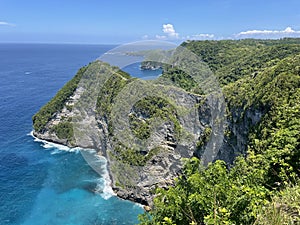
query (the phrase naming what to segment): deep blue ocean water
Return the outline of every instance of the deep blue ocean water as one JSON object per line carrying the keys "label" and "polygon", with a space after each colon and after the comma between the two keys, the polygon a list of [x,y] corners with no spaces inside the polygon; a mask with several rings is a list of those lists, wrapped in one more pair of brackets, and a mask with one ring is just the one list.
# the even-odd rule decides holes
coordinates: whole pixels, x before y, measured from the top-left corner
{"label": "deep blue ocean water", "polygon": [[[100,194],[93,191],[97,187],[103,185],[103,180],[100,175],[91,169],[78,151],[71,152],[61,151],[54,145],[37,142],[29,134],[32,130],[32,123],[31,118],[44,104],[48,102],[63,85],[74,76],[78,69],[92,61],[114,46],[102,45],[58,45],[36,44],[0,44],[0,188],[0,224],[48,225],[73,224],[134,224],[138,222],[137,215],[143,212],[142,208],[136,204],[122,200],[114,196],[107,199]],[[135,76],[147,79],[155,76],[155,71],[139,71],[139,64],[135,64],[124,69]]]}

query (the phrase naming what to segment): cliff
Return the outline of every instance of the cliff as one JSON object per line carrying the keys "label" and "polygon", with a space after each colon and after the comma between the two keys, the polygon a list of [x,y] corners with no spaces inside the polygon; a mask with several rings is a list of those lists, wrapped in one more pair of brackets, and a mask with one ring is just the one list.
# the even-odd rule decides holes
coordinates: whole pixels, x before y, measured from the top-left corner
{"label": "cliff", "polygon": [[153,210],[149,213],[142,216],[140,224],[160,224],[164,223],[177,224],[299,224],[300,218],[299,209],[300,173],[299,169],[300,158],[300,68],[299,39],[285,39],[281,40],[260,40],[191,42],[186,44],[190,49],[203,55],[203,60],[207,61],[214,70],[223,84],[223,92],[225,97],[227,109],[227,126],[221,151],[219,156],[231,161],[239,153],[243,154],[229,165],[219,159],[204,168],[196,157],[187,160],[181,174],[173,185],[166,190],[158,189],[154,202]]}
{"label": "cliff", "polygon": [[[127,199],[147,205],[152,204],[152,198],[156,187],[162,187],[166,188],[173,183],[174,178],[178,176],[182,167],[181,159],[192,157],[200,149],[197,145],[206,130],[211,126],[209,118],[199,120],[199,114],[206,112],[210,108],[208,100],[205,96],[197,95],[183,90],[175,86],[165,87],[158,83],[152,86],[147,90],[151,97],[140,98],[127,109],[122,108],[128,96],[121,93],[127,88],[132,92],[136,91],[135,97],[139,96],[139,87],[144,91],[148,88],[145,81],[140,81],[132,78],[127,74],[100,61],[96,61],[79,71],[75,78],[79,76],[84,79],[80,72],[84,70],[85,76],[95,76],[86,82],[77,83],[77,87],[73,93],[63,100],[60,108],[56,107],[52,109],[62,97],[65,92],[64,88],[45,106],[33,117],[34,127],[34,135],[39,138],[73,147],[77,146],[97,149],[98,154],[105,156],[108,160],[113,190],[122,198]],[[128,130],[120,125],[124,122],[112,117],[117,115],[119,111],[129,112],[124,117],[129,118]],[[95,83],[99,83],[98,77],[103,84],[96,95],[89,93]],[[41,118],[47,121],[44,126],[39,126]],[[140,82],[135,90],[129,85]],[[165,88],[163,97],[159,95],[159,90]],[[192,109],[189,113],[182,109]],[[88,96],[92,99],[88,100],[84,96]],[[76,83],[72,79],[69,83]]]}
{"label": "cliff", "polygon": [[[33,117],[34,135],[39,138],[67,145],[71,147],[78,146],[97,149],[98,153],[108,159],[109,170],[114,191],[122,198],[127,199],[147,205],[151,205],[156,187],[167,188],[174,183],[174,179],[180,174],[183,166],[183,159],[196,156],[206,163],[213,160],[222,159],[230,165],[238,155],[245,155],[252,129],[260,125],[264,117],[270,110],[271,105],[259,103],[259,87],[255,85],[271,83],[274,78],[265,71],[300,53],[300,46],[296,43],[287,40],[277,41],[264,41],[246,40],[244,41],[211,41],[182,43],[186,47],[201,57],[209,66],[220,81],[226,102],[219,101],[218,97],[204,93],[191,77],[178,69],[165,66],[163,74],[159,81],[149,85],[143,81],[138,80],[118,69],[100,61],[96,61],[80,69],[74,78],[62,88],[52,100],[48,103]],[[161,85],[167,80],[172,81],[172,86]],[[218,114],[224,114],[224,120],[217,120]],[[129,103],[127,99],[136,99]],[[146,67],[152,68],[149,62]]]}

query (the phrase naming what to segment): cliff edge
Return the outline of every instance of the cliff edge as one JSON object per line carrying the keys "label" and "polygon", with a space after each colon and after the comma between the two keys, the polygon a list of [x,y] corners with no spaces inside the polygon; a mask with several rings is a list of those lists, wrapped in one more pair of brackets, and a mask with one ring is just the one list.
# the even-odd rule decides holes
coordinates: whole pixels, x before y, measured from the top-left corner
{"label": "cliff edge", "polygon": [[[180,174],[185,158],[198,157],[205,163],[217,159],[221,159],[231,165],[237,155],[245,155],[252,128],[259,125],[272,106],[264,103],[259,103],[260,99],[253,91],[259,92],[257,84],[267,84],[273,82],[273,75],[268,74],[268,67],[280,70],[280,65],[287,59],[293,63],[293,58],[288,58],[300,53],[300,49],[298,45],[275,41],[264,41],[244,40],[246,41],[192,42],[181,44],[200,56],[216,75],[220,82],[225,99],[224,103],[212,94],[206,94],[197,89],[195,82],[186,74],[171,67],[163,67],[164,73],[157,81],[149,86],[146,81],[139,80],[120,70],[100,61],[96,61],[80,69],[73,79],[66,84],[49,103],[42,107],[40,111],[33,116],[34,137],[73,147],[77,146],[96,149],[99,155],[105,156],[108,161],[108,167],[112,182],[112,187],[119,197],[151,206],[156,187],[168,188]],[[166,80],[171,81],[174,85],[164,85]],[[223,114],[223,118],[216,118],[218,114]],[[210,156],[212,160],[204,161]],[[129,103],[128,99],[136,99]]]}

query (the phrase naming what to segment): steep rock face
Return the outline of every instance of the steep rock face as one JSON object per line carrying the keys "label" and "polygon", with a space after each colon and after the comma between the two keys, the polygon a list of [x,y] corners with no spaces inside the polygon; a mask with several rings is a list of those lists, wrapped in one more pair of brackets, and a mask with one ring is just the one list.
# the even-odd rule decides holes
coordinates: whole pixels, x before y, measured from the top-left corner
{"label": "steep rock face", "polygon": [[[89,82],[79,84],[73,93],[66,99],[61,108],[51,115],[43,129],[33,131],[34,135],[39,138],[73,147],[77,146],[96,149],[99,155],[105,156],[108,161],[108,167],[112,183],[112,187],[119,197],[147,205],[152,205],[154,190],[158,187],[166,188],[173,184],[174,180],[180,173],[183,165],[182,160],[194,156],[201,158],[209,157],[205,163],[217,159],[222,159],[231,164],[236,156],[245,152],[249,130],[260,120],[262,113],[256,110],[249,110],[245,111],[232,109],[232,118],[228,120],[225,117],[223,123],[216,117],[222,110],[217,100],[209,97],[193,94],[176,87],[164,87],[157,84],[147,91],[147,86],[143,86],[143,92],[152,93],[145,97],[131,88],[129,84],[134,84],[135,80],[117,70],[110,74],[111,67],[100,62],[95,62],[88,66],[86,72]],[[126,105],[129,91],[138,99],[131,105]],[[223,129],[227,123],[228,135],[223,138]],[[102,86],[99,90],[94,86],[98,81]],[[90,89],[93,90],[97,89],[96,93],[89,93]],[[163,89],[163,94],[157,94]],[[211,138],[214,142],[208,142]]]}
{"label": "steep rock face", "polygon": [[[179,73],[174,69],[164,72],[162,77],[174,81],[177,86],[187,91],[179,90],[174,87],[167,89],[156,83],[153,88],[148,90],[146,85],[140,84],[140,89],[149,94],[144,96],[136,90],[128,87],[137,81],[123,72],[102,63],[96,62],[80,70],[78,74],[44,107],[33,117],[34,127],[34,135],[42,139],[64,144],[71,147],[78,146],[97,149],[98,154],[105,156],[108,160],[108,168],[110,172],[113,188],[120,197],[145,204],[151,205],[155,187],[162,187],[166,188],[171,185],[182,169],[181,159],[196,156],[206,163],[213,160],[222,159],[231,164],[236,156],[246,154],[249,136],[253,127],[259,124],[268,113],[269,108],[273,106],[281,96],[281,89],[290,75],[291,70],[295,74],[299,74],[299,57],[295,58],[291,57],[286,63],[284,58],[300,52],[299,42],[290,44],[294,40],[261,41],[245,40],[236,42],[232,41],[192,42],[184,44],[198,55],[202,56],[224,86],[225,100],[227,107],[225,120],[220,122],[215,116],[222,111],[220,106],[208,96],[193,94],[189,92],[204,94],[195,88],[195,82],[183,73]],[[145,69],[157,69],[152,64],[146,63]],[[133,98],[137,100],[127,105],[128,100]],[[292,91],[295,87],[291,85],[286,88]],[[162,95],[157,95],[161,90],[165,90]],[[277,87],[277,91],[268,91]],[[88,82],[80,82],[87,78]]]}
{"label": "steep rock face", "polygon": [[[119,141],[116,141],[114,136],[109,138],[112,148],[106,151],[110,164],[110,170],[112,175],[113,187],[116,192],[120,197],[142,203],[147,205],[152,203],[153,194],[156,187],[161,187],[165,188],[173,183],[174,178],[178,176],[182,167],[181,159],[192,157],[196,148],[196,142],[203,129],[201,126],[196,126],[195,117],[182,117],[178,116],[174,121],[174,118],[168,118],[160,123],[152,130],[147,143],[143,145],[141,151],[135,151],[123,145],[121,146],[128,149],[124,153],[119,151],[120,146]],[[186,108],[193,108],[199,101],[199,96],[186,93],[180,93],[176,90],[170,89],[168,92],[169,95],[175,95],[176,103]],[[148,115],[150,110],[146,107],[138,106],[130,113],[137,115],[139,122],[143,124],[152,119],[156,119],[163,112],[155,113],[157,117],[153,118]],[[190,139],[181,139],[178,132],[183,133],[190,136]],[[132,158],[122,154],[133,154],[139,155]],[[180,124],[183,131],[179,132],[176,123]],[[166,117],[171,116],[167,112]],[[194,110],[195,115],[198,110]],[[149,101],[154,99],[150,98]]]}
{"label": "steep rock face", "polygon": [[240,155],[245,155],[247,147],[248,141],[248,136],[252,127],[258,124],[264,114],[264,112],[260,110],[256,109],[247,109],[246,111],[242,109],[231,109],[231,117],[228,121],[227,130],[222,146],[218,154],[217,158],[223,160],[229,164],[232,164],[235,158]]}
{"label": "steep rock face", "polygon": [[[99,155],[107,157],[113,188],[119,197],[148,205],[152,204],[153,193],[156,187],[168,187],[180,173],[182,166],[182,159],[192,157],[198,149],[197,143],[203,135],[205,129],[212,126],[211,115],[203,115],[210,107],[205,97],[189,93],[176,87],[164,87],[157,84],[147,91],[147,85],[143,90],[150,94],[146,97],[142,95],[132,106],[124,104],[128,95],[121,95],[127,84],[132,84],[135,80],[124,74],[117,72],[109,75],[108,66],[97,61],[88,66],[86,72],[88,77],[94,76],[90,83],[81,83],[65,101],[61,108],[51,115],[42,129],[34,131],[34,135],[39,138],[73,147],[77,146],[97,149]],[[92,86],[99,77],[101,77],[101,90],[95,94],[89,93],[89,89],[96,89]],[[36,118],[44,118],[39,112],[33,121],[38,122]],[[124,120],[117,119],[119,111]],[[157,93],[163,89],[163,94]],[[102,78],[107,75],[107,79]],[[138,96],[138,92],[133,95]],[[46,107],[45,112],[49,111]]]}

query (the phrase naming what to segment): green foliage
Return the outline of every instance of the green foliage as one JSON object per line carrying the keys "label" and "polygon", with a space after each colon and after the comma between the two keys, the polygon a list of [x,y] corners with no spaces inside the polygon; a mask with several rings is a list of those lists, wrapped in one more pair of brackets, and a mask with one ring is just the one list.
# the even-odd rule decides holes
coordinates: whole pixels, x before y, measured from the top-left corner
{"label": "green foliage", "polygon": [[[167,190],[157,189],[157,196],[154,200],[154,206],[150,214],[141,216],[141,224],[162,224],[166,222],[165,217],[170,223],[177,224],[299,224],[300,206],[298,181],[300,176],[300,57],[300,39],[286,39],[273,41],[254,40],[232,41],[211,41],[183,43],[189,48],[203,57],[219,77],[224,86],[223,89],[228,107],[228,117],[234,124],[233,115],[238,116],[237,120],[243,121],[248,111],[255,111],[261,114],[260,120],[250,131],[248,138],[248,148],[246,157],[238,157],[229,169],[224,162],[219,161],[209,164],[207,168],[202,167],[199,160],[194,158],[187,160],[181,176],[177,180],[174,186]],[[204,142],[198,142],[199,147],[203,146]],[[227,130],[229,139],[232,132]]]}
{"label": "green foliage", "polygon": [[293,225],[300,224],[300,185],[295,185],[297,186],[288,187],[273,197],[271,201],[265,206],[259,214],[254,224],[267,225]]}
{"label": "green foliage", "polygon": [[[200,161],[195,158],[187,160],[181,174],[173,186],[168,189],[158,189],[153,209],[150,213],[140,216],[141,224],[275,224],[299,224],[299,187],[298,183],[300,176],[300,54],[300,39],[264,40],[255,40],[249,39],[236,41],[231,40],[217,41],[196,41],[186,42],[182,44],[202,58],[206,62],[222,84],[227,106],[228,118],[232,124],[238,121],[244,121],[248,112],[258,112],[260,120],[255,126],[251,127],[248,137],[246,156],[237,158],[232,166],[227,165],[221,161],[210,163],[206,168],[202,167]],[[139,101],[134,105],[129,118],[131,128],[136,137],[143,139],[149,138],[151,131],[151,125],[157,118],[172,122],[174,126],[175,138],[179,138],[182,134],[175,107],[168,100],[155,97],[149,97]],[[62,88],[52,100],[33,116],[33,123],[35,131],[43,133],[47,124],[56,114],[62,110],[66,102],[76,89],[81,78],[87,67],[83,67],[78,72],[75,77]],[[109,133],[113,134],[113,128],[110,123],[110,115],[115,98],[124,86],[133,80],[129,75],[116,69],[116,73],[107,80],[100,92],[97,102],[97,114],[108,122]],[[163,149],[157,148],[147,151],[132,149],[119,143],[114,143],[114,149],[110,155],[128,167],[135,166],[143,166]],[[164,65],[164,73],[160,79],[167,79],[187,91],[202,94],[192,77],[180,70]],[[63,121],[51,128],[58,137],[72,141],[73,131],[70,121]],[[207,127],[200,138],[198,144],[198,150],[205,145],[211,134],[211,129]],[[228,127],[227,134],[228,139],[235,138],[232,131]],[[124,187],[131,186],[120,182]],[[128,176],[135,175],[133,170]]]}
{"label": "green foliage", "polygon": [[114,100],[114,99],[124,86],[131,81],[130,78],[127,73],[119,71],[118,73],[115,73],[111,76],[109,78],[105,83],[100,91],[97,101],[97,112],[102,116],[110,114]]}
{"label": "green foliage", "polygon": [[[224,86],[245,77],[254,77],[261,71],[271,66],[277,65],[279,61],[293,55],[300,54],[300,44],[299,39],[268,40],[256,40],[249,39],[245,40],[236,41],[232,40],[212,41],[195,41],[185,42],[181,45],[190,50],[201,58],[203,62],[207,63],[212,72],[218,77],[221,85]],[[187,91],[202,95],[205,90],[201,90],[201,88],[193,79],[190,75],[179,69],[164,64],[163,69],[163,75],[158,79],[166,79],[172,81],[174,85],[178,86]]]}
{"label": "green foliage", "polygon": [[71,123],[66,121],[65,122],[61,122],[56,125],[52,127],[52,131],[54,131],[58,138],[62,139],[66,139],[70,141],[74,140],[73,139],[74,134],[73,133],[73,127]]}
{"label": "green foliage", "polygon": [[245,78],[233,84],[228,85],[224,90],[227,98],[229,108],[233,111],[241,107],[244,111],[255,108],[264,114],[259,124],[253,128],[249,135],[249,147],[248,151],[252,151],[256,154],[263,154],[264,160],[269,162],[268,175],[268,184],[273,186],[275,182],[288,182],[296,177],[300,175],[299,168],[300,164],[299,160],[300,156],[299,148],[300,144],[300,103],[300,79],[299,72],[300,54],[280,61],[274,66],[269,68],[258,74],[255,79]]}
{"label": "green foliage", "polygon": [[[132,111],[129,115],[129,120],[130,128],[133,134],[140,139],[144,140],[149,138],[153,130],[152,126],[158,119],[162,119],[162,121],[169,121],[173,124],[174,128],[175,137],[179,137],[181,130],[181,126],[176,116],[176,110],[174,106],[167,100],[159,97],[152,96],[150,97],[146,97],[136,102],[132,107]],[[143,149],[136,149],[126,146],[121,143],[117,143],[114,147],[114,149],[111,156],[115,158],[119,161],[126,164],[136,166],[143,166],[163,149],[159,148],[161,147],[153,148],[148,152]]]}
{"label": "green foliage", "polygon": [[145,140],[149,138],[151,134],[151,128],[149,119],[141,119],[136,116],[137,115],[131,114],[130,113],[129,118],[130,128],[134,135],[140,139]]}
{"label": "green foliage", "polygon": [[168,190],[158,189],[158,196],[154,201],[154,208],[150,213],[151,217],[147,220],[144,215],[142,224],[161,224],[166,216],[175,224],[250,224],[254,222],[256,213],[261,209],[261,205],[266,203],[265,199],[269,194],[269,190],[264,187],[261,180],[256,178],[255,173],[259,173],[254,169],[249,171],[248,166],[250,165],[241,157],[236,163],[236,169],[228,171],[224,162],[220,161],[209,164],[207,168],[203,168],[198,159],[194,158],[187,161],[182,174],[178,179],[174,187],[170,187]]}
{"label": "green foliage", "polygon": [[129,74],[120,70],[118,70],[118,72],[113,74],[105,83],[100,91],[100,92],[97,99],[96,108],[97,112],[99,116],[105,118],[107,122],[108,121],[109,128],[109,133],[112,134],[113,132],[113,128],[111,124],[110,117],[110,115],[114,101],[114,99],[126,84],[131,83],[132,79]]}
{"label": "green foliage", "polygon": [[209,127],[205,127],[205,128],[202,134],[200,135],[199,140],[196,144],[197,150],[201,150],[204,145],[210,140],[212,129]]}
{"label": "green foliage", "polygon": [[165,80],[169,80],[173,83],[172,84],[181,88],[186,91],[191,92],[197,94],[203,94],[203,92],[199,86],[196,81],[194,81],[192,77],[188,74],[180,69],[165,65],[164,67],[162,76],[158,79]]}
{"label": "green foliage", "polygon": [[144,156],[138,151],[134,149],[128,148],[121,143],[118,143],[115,147],[114,145],[114,150],[112,154],[114,155],[111,155],[124,164],[126,164],[134,166],[141,166],[145,165]]}
{"label": "green foliage", "polygon": [[165,121],[170,121],[173,123],[174,127],[175,136],[179,137],[181,130],[181,126],[177,118],[176,108],[167,100],[159,97],[155,97],[147,97],[142,99],[135,103],[133,107],[133,113],[130,114],[129,120],[132,132],[137,137],[141,139],[145,139],[149,138],[152,130],[151,128],[151,124],[154,123],[157,118],[161,118]]}
{"label": "green foliage", "polygon": [[39,110],[39,112],[34,115],[32,119],[33,119],[33,126],[35,131],[42,133],[44,132],[46,124],[51,120],[55,113],[60,112],[63,108],[65,104],[65,103],[74,92],[75,91],[80,80],[87,68],[88,67],[82,67],[72,79],[61,89],[58,92],[48,103]]}
{"label": "green foliage", "polygon": [[245,76],[255,75],[257,71],[259,71],[270,66],[275,65],[278,61],[290,56],[300,53],[300,43],[299,39],[268,40],[260,40],[248,39],[246,40],[240,40],[236,41],[232,40],[212,41],[196,41],[184,42],[182,45],[201,57],[203,61],[207,63],[212,71],[219,79],[221,84],[224,85],[231,83]]}
{"label": "green foliage", "polygon": [[111,157],[113,157],[124,164],[134,166],[144,166],[148,161],[152,159],[152,157],[156,155],[161,151],[163,150],[162,148],[158,147],[152,149],[148,152],[140,151],[135,149],[129,148],[125,146],[121,143],[117,143],[114,147],[114,149],[112,153],[111,152]]}

